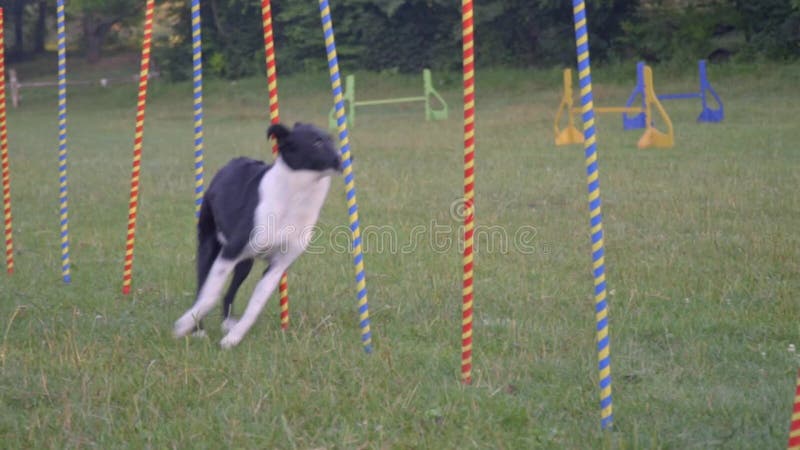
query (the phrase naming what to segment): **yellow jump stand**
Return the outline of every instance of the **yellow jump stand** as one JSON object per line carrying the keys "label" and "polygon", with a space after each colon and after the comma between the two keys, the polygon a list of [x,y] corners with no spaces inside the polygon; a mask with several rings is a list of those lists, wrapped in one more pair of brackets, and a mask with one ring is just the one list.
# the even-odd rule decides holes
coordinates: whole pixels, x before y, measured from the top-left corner
{"label": "yellow jump stand", "polygon": [[[583,133],[578,130],[575,126],[574,118],[572,113],[574,101],[573,100],[573,94],[572,73],[571,69],[567,68],[563,70],[563,95],[558,108],[554,124],[555,140],[555,144],[558,146],[573,144],[579,144],[584,142]],[[567,117],[567,126],[562,129],[558,126],[564,113]]]}
{"label": "yellow jump stand", "polygon": [[[645,101],[644,107],[595,107],[594,112],[599,113],[626,113],[631,114],[644,113],[646,118],[646,125],[644,133],[639,140],[637,146],[641,149],[653,147],[658,148],[670,148],[674,146],[674,132],[672,123],[668,115],[658,99],[653,87],[653,78],[652,69],[648,66],[644,66],[644,79]],[[583,134],[576,128],[574,117],[582,112],[580,108],[574,107],[572,70],[568,68],[563,70],[563,80],[564,86],[563,95],[554,121],[555,143],[558,146],[583,143],[584,139]],[[653,125],[653,112],[657,112],[667,128],[666,132],[659,131]],[[562,129],[559,124],[566,113],[568,124]]]}

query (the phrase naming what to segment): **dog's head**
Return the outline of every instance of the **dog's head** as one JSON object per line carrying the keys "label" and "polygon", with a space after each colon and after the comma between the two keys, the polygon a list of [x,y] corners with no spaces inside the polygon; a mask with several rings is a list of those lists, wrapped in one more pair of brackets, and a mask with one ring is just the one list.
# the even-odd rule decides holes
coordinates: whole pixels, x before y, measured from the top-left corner
{"label": "dog's head", "polygon": [[285,163],[293,170],[306,170],[331,173],[342,170],[341,156],[331,136],[325,131],[320,128],[310,124],[296,123],[291,130],[281,124],[272,124],[267,131],[268,138],[276,138],[278,143],[279,154]]}

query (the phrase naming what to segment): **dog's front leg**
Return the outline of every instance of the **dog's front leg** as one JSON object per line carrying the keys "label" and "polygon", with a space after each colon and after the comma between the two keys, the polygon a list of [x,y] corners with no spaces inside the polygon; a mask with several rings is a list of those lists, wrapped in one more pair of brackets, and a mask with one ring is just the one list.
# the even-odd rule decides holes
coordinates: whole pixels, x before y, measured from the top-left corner
{"label": "dog's front leg", "polygon": [[252,295],[242,316],[239,320],[230,330],[226,336],[222,339],[220,344],[224,349],[228,349],[237,345],[255,322],[266,304],[269,298],[278,285],[280,278],[284,271],[288,268],[289,264],[276,262],[270,262],[269,267],[261,279],[256,286]]}
{"label": "dog's front leg", "polygon": [[218,256],[212,265],[206,280],[199,292],[197,301],[185,314],[175,322],[174,329],[174,336],[178,338],[185,336],[192,332],[202,318],[206,316],[213,307],[220,294],[226,280],[236,263],[236,261],[223,258],[222,256]]}

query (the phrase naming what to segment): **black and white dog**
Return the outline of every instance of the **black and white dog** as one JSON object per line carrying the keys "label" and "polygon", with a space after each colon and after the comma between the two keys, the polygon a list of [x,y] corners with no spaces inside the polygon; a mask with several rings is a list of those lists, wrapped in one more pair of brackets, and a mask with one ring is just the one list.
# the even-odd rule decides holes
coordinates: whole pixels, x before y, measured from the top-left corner
{"label": "black and white dog", "polygon": [[[307,247],[329,188],[331,175],[342,171],[341,155],[329,134],[314,125],[297,123],[291,130],[280,124],[271,125],[266,134],[277,139],[279,152],[273,165],[247,158],[238,158],[231,161],[216,174],[204,196],[198,223],[198,239],[197,262],[198,290],[196,303],[174,323],[174,337],[182,337],[201,327],[200,322],[214,306],[230,273],[235,272],[223,304],[223,331],[227,333],[220,343],[223,348],[230,348],[238,344],[254,323],[278,284],[282,274]],[[250,272],[255,258],[265,259],[269,264],[250,299],[242,316],[238,321],[231,316],[231,307],[236,291]]]}

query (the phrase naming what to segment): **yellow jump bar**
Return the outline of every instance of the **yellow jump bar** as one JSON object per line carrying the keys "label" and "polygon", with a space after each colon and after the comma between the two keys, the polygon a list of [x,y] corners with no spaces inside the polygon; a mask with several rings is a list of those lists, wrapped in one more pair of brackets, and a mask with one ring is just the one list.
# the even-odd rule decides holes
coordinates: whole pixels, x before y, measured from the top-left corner
{"label": "yellow jump bar", "polygon": [[[597,113],[627,113],[631,114],[644,112],[644,109],[640,107],[594,107],[594,111]],[[582,112],[581,108],[577,107],[573,107],[572,110],[573,114],[581,113]]]}

